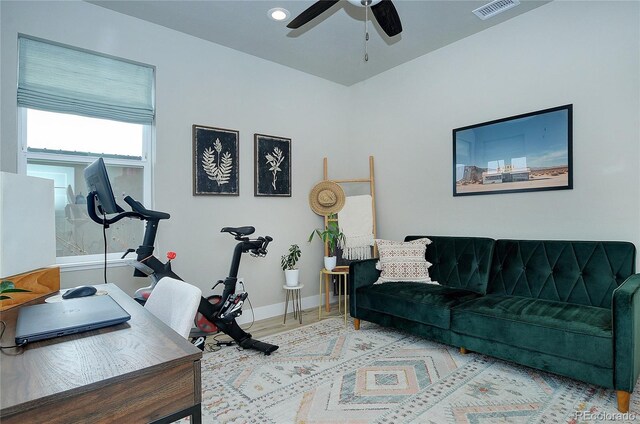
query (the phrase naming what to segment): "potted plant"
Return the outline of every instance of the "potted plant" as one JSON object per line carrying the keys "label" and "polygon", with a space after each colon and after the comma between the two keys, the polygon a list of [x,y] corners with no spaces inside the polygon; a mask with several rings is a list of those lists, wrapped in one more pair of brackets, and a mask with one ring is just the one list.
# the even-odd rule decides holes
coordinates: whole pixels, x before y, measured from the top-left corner
{"label": "potted plant", "polygon": [[329,221],[323,231],[320,229],[315,229],[311,234],[308,241],[311,242],[316,234],[328,247],[328,252],[329,256],[324,256],[324,268],[330,271],[335,268],[337,260],[335,254],[338,243],[344,241],[344,235],[341,231],[336,221]]}
{"label": "potted plant", "polygon": [[301,256],[301,250],[297,244],[292,244],[289,249],[288,254],[281,257],[281,266],[285,273],[285,277],[286,285],[292,287],[297,286],[299,282],[299,269],[295,268],[297,262]]}

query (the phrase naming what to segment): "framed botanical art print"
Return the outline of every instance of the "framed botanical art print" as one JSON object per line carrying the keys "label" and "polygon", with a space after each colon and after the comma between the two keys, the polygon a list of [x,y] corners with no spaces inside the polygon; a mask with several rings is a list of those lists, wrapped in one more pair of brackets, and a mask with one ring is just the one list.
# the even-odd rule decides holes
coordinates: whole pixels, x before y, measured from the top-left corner
{"label": "framed botanical art print", "polygon": [[291,197],[291,139],[259,134],[254,134],[254,196],[270,196]]}
{"label": "framed botanical art print", "polygon": [[193,195],[239,195],[239,131],[197,125],[193,125],[192,129],[193,147]]}

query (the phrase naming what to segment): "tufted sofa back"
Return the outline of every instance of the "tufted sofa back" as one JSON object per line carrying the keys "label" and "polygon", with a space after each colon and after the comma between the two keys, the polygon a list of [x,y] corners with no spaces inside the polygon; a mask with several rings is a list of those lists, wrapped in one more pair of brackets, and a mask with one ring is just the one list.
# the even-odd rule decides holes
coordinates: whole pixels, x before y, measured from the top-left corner
{"label": "tufted sofa back", "polygon": [[612,293],[625,279],[635,272],[635,246],[629,242],[562,241],[507,240],[497,240],[489,277],[488,293],[520,296],[607,308],[611,308]]}
{"label": "tufted sofa back", "polygon": [[468,237],[432,236],[407,236],[404,241],[409,241],[425,237],[429,238],[432,242],[427,248],[425,257],[433,265],[428,269],[431,279],[445,286],[469,290],[481,294],[486,294],[489,274],[494,245],[494,240],[489,238]]}

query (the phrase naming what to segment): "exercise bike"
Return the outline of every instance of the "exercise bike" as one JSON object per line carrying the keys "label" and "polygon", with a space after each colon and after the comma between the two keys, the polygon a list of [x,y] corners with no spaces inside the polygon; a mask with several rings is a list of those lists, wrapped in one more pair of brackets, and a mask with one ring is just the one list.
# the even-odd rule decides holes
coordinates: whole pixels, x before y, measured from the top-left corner
{"label": "exercise bike", "polygon": [[[133,297],[143,305],[158,281],[165,276],[183,280],[172,271],[170,258],[164,263],[153,255],[155,239],[160,220],[169,219],[168,213],[146,209],[141,203],[128,196],[123,199],[131,207],[131,211],[126,211],[116,204],[103,160],[99,158],[85,169],[84,174],[89,192],[87,199],[88,214],[91,219],[106,228],[126,217],[146,221],[143,243],[136,249],[127,249],[122,258],[133,252],[137,254],[136,260],[129,263],[135,268],[133,276],[138,277],[148,277],[152,280],[150,286],[137,290]],[[224,284],[223,295],[213,295],[206,298],[201,298],[195,320],[199,332],[192,332],[193,336],[214,334],[220,331],[231,337],[238,346],[245,349],[255,349],[268,355],[277,350],[278,346],[253,339],[251,335],[240,328],[235,319],[242,313],[242,306],[248,295],[246,291],[236,292],[237,276],[242,254],[249,253],[254,256],[261,257],[266,256],[268,244],[274,239],[268,236],[252,239],[248,237],[256,231],[253,226],[225,227],[220,231],[231,234],[238,242],[235,247],[229,275],[224,281],[220,280],[213,286],[212,291],[220,284]],[[106,214],[116,214],[108,219]]]}

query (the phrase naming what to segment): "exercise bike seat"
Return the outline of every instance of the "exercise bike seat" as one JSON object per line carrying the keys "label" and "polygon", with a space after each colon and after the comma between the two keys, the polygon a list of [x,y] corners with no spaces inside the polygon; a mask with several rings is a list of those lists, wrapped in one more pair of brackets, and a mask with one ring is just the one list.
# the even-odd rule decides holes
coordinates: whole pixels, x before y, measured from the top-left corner
{"label": "exercise bike seat", "polygon": [[129,204],[132,210],[144,216],[145,219],[152,220],[157,220],[168,219],[170,218],[170,214],[163,212],[150,210],[145,208],[141,203],[135,200],[129,196],[125,196],[124,201]]}
{"label": "exercise bike seat", "polygon": [[252,226],[244,226],[242,227],[225,227],[221,229],[221,232],[226,232],[231,234],[235,236],[246,236],[254,233],[256,229]]}

